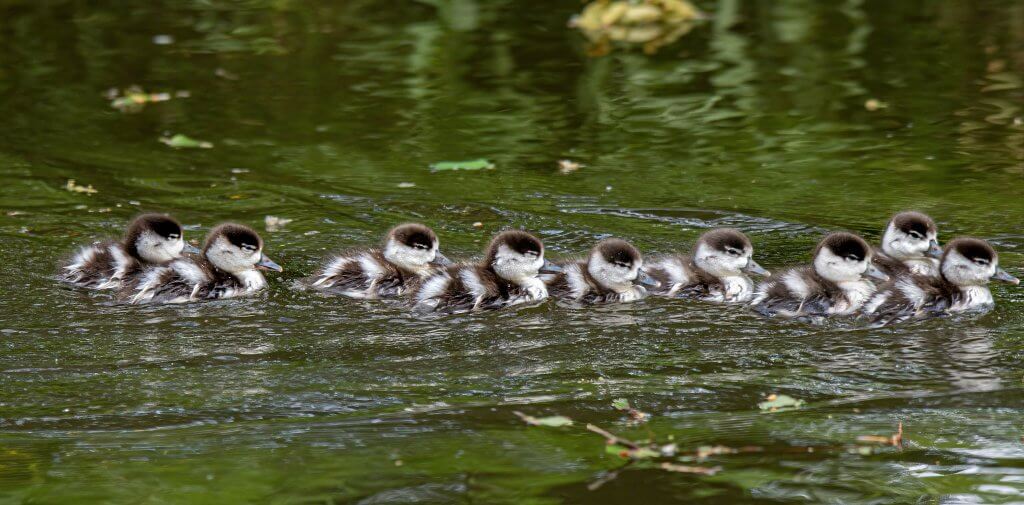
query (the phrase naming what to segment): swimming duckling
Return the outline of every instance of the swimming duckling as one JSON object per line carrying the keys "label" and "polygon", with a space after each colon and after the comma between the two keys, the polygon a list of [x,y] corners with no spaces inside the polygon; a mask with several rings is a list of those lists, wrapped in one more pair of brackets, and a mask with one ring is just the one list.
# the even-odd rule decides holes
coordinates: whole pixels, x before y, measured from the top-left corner
{"label": "swimming duckling", "polygon": [[577,261],[557,265],[564,270],[558,274],[542,276],[546,283],[551,296],[587,303],[616,302],[632,302],[643,298],[648,294],[645,286],[654,287],[660,285],[642,270],[643,261],[639,250],[624,240],[611,238],[603,240],[594,247],[586,261]]}
{"label": "swimming duckling", "polygon": [[182,258],[146,271],[135,285],[129,287],[123,295],[132,303],[181,303],[202,300],[238,297],[252,294],[266,287],[266,280],[258,269],[274,270],[280,272],[282,268],[262,253],[263,242],[260,236],[250,228],[239,224],[227,223],[215,227],[208,235],[200,258]]}
{"label": "swimming duckling", "polygon": [[491,242],[486,251],[485,259],[479,264],[464,264],[452,266],[425,279],[412,295],[415,310],[452,312],[482,309],[495,309],[507,306],[538,301],[548,297],[547,285],[537,276],[542,273],[558,273],[562,269],[544,259],[544,247],[540,240],[527,232],[514,230],[500,233]]}
{"label": "swimming duckling", "polygon": [[911,275],[939,276],[939,259],[944,253],[937,240],[937,226],[929,216],[918,212],[908,211],[895,214],[889,222],[882,238],[881,253],[876,252],[873,262],[878,268],[891,277]]}
{"label": "swimming duckling", "polygon": [[710,230],[699,237],[690,255],[673,255],[654,259],[643,269],[654,279],[660,283],[660,287],[651,290],[651,295],[670,296],[691,296],[714,302],[747,302],[753,297],[754,287],[746,272],[770,277],[770,273],[752,259],[753,248],[749,238],[739,230],[728,228]]}
{"label": "swimming duckling", "polygon": [[372,299],[398,296],[415,287],[422,279],[435,272],[437,267],[450,265],[451,261],[438,251],[439,241],[432,229],[420,224],[411,223],[397,226],[387,233],[383,249],[376,249],[344,253],[331,259],[316,276],[316,280],[312,284],[313,288],[329,293],[355,298]]}
{"label": "swimming duckling", "polygon": [[998,267],[998,254],[986,241],[973,238],[958,238],[948,243],[941,258],[939,278],[920,275],[902,277],[885,289],[876,294],[863,309],[864,314],[876,316],[876,322],[888,323],[915,317],[951,312],[959,312],[989,308],[995,303],[987,284],[993,279],[1018,285],[1020,280]]}
{"label": "swimming duckling", "polygon": [[871,277],[884,281],[889,277],[872,264],[873,250],[860,236],[844,232],[828,234],[819,244],[814,251],[813,265],[793,268],[761,284],[751,303],[755,310],[765,315],[782,315],[787,317],[812,316],[848,315],[858,310],[876,291],[875,285],[863,276]]}
{"label": "swimming duckling", "polygon": [[120,287],[122,282],[139,275],[146,266],[164,264],[180,257],[185,253],[199,254],[198,249],[184,241],[182,228],[179,222],[167,215],[152,213],[138,215],[128,226],[124,239],[119,242],[96,243],[81,248],[62,270],[61,279],[65,282],[81,287],[96,289],[115,289]]}

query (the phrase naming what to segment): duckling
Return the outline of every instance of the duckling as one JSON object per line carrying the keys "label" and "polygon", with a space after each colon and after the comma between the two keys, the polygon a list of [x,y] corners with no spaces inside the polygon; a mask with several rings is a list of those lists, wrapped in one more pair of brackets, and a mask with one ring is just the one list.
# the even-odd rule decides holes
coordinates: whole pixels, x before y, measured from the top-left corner
{"label": "duckling", "polygon": [[875,285],[864,276],[886,281],[889,277],[872,264],[873,250],[860,236],[844,232],[828,234],[819,244],[814,251],[813,265],[793,268],[759,285],[751,304],[755,310],[765,315],[782,315],[788,317],[846,315],[856,312],[876,291]]}
{"label": "duckling", "polygon": [[747,302],[753,297],[754,285],[745,272],[766,276],[772,275],[752,259],[753,248],[749,238],[737,229],[722,228],[709,231],[698,238],[691,255],[672,255],[655,259],[643,269],[655,280],[659,282],[660,287],[651,290],[651,295],[666,296],[690,296],[714,302]]}
{"label": "duckling", "polygon": [[152,213],[146,213],[138,216],[132,220],[127,229],[124,240],[117,242],[96,243],[82,247],[62,269],[61,280],[79,287],[102,290],[119,288],[123,282],[140,275],[145,266],[165,264],[180,257],[185,253],[199,254],[198,249],[184,241],[182,228],[179,222],[167,215]]}
{"label": "duckling", "polygon": [[227,223],[215,227],[208,235],[200,258],[183,258],[174,260],[165,265],[148,269],[133,286],[128,286],[122,296],[132,304],[149,303],[184,303],[192,301],[246,296],[266,288],[267,282],[258,269],[265,269],[281,272],[282,268],[263,254],[263,240],[253,229],[239,224]]}
{"label": "duckling", "polygon": [[641,254],[634,246],[624,240],[612,238],[603,240],[594,247],[586,261],[576,261],[558,265],[563,271],[558,274],[542,276],[551,296],[587,303],[618,302],[631,302],[644,298],[647,294],[646,286],[656,287],[660,284],[642,271],[643,261]]}
{"label": "duckling", "polygon": [[889,222],[882,238],[881,251],[876,251],[873,262],[878,268],[891,277],[899,277],[911,275],[939,276],[939,259],[944,253],[937,240],[938,231],[935,222],[928,216],[919,212],[905,211],[894,215]]}
{"label": "duckling", "polygon": [[946,245],[941,259],[939,278],[920,275],[902,277],[885,289],[876,294],[863,308],[863,314],[876,316],[874,321],[885,324],[911,318],[944,313],[983,310],[995,304],[987,284],[993,279],[1018,285],[1020,280],[998,267],[998,254],[986,241],[973,238],[958,238]]}
{"label": "duckling", "polygon": [[537,238],[527,232],[514,230],[503,232],[494,237],[486,250],[485,259],[479,264],[463,264],[451,266],[426,278],[412,294],[414,309],[421,311],[461,312],[482,309],[493,309],[542,300],[548,296],[547,286],[537,275],[559,273],[561,268],[545,260],[543,243]]}
{"label": "duckling", "polygon": [[334,257],[318,273],[311,287],[324,292],[354,298],[368,299],[396,297],[415,287],[422,279],[435,272],[437,268],[450,265],[451,261],[438,251],[439,241],[433,230],[421,224],[410,223],[397,226],[386,234],[383,249],[373,249],[365,251],[350,251]]}

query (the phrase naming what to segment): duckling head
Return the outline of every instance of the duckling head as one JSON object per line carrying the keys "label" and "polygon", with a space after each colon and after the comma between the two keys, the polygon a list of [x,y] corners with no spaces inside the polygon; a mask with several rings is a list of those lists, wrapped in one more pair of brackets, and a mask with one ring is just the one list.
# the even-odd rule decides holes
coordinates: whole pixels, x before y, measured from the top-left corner
{"label": "duckling head", "polygon": [[865,240],[855,234],[844,232],[838,232],[827,235],[818,245],[814,254],[814,268],[817,274],[827,280],[838,283],[859,281],[865,275],[883,281],[888,280],[888,276],[876,268],[872,263],[872,250]]}
{"label": "duckling head", "polygon": [[413,223],[398,225],[389,231],[386,236],[383,252],[385,259],[405,270],[416,272],[427,271],[431,265],[444,266],[451,264],[450,260],[439,252],[439,241],[433,230],[421,224]]}
{"label": "duckling head", "polygon": [[891,257],[901,261],[929,257],[938,258],[942,256],[943,252],[939,245],[937,238],[937,227],[934,221],[928,216],[919,212],[908,211],[895,214],[889,222],[882,239],[882,251]]}
{"label": "duckling head", "polygon": [[698,240],[693,252],[693,261],[699,268],[718,278],[741,276],[743,272],[747,272],[770,277],[770,273],[752,259],[753,247],[748,237],[738,230],[730,228],[720,228],[704,233]]}
{"label": "duckling head", "polygon": [[138,215],[130,224],[127,230],[125,240],[125,247],[130,255],[146,263],[155,264],[164,264],[181,256],[183,252],[198,253],[197,249],[184,241],[182,228],[179,222],[169,216],[155,213]]}
{"label": "duckling head", "polygon": [[487,249],[485,263],[491,267],[499,277],[509,282],[518,283],[534,277],[541,273],[559,273],[562,269],[544,259],[544,246],[538,238],[524,231],[510,230],[498,234],[491,242]]}
{"label": "duckling head", "polygon": [[998,256],[996,252],[986,241],[974,238],[957,238],[946,245],[940,265],[942,276],[948,281],[958,286],[976,286],[985,285],[992,279],[1008,282],[1015,285],[1019,284],[1020,280],[998,267]]}
{"label": "duckling head", "polygon": [[643,260],[639,250],[629,243],[621,239],[611,238],[600,241],[592,250],[587,262],[587,270],[591,277],[603,288],[618,293],[628,292],[638,285],[656,287],[661,284],[651,278],[642,270]]}
{"label": "duckling head", "polygon": [[216,227],[209,233],[202,253],[216,268],[233,275],[238,275],[257,269],[266,269],[280,272],[283,268],[262,254],[263,242],[260,236],[252,229],[246,226],[232,223],[225,223]]}

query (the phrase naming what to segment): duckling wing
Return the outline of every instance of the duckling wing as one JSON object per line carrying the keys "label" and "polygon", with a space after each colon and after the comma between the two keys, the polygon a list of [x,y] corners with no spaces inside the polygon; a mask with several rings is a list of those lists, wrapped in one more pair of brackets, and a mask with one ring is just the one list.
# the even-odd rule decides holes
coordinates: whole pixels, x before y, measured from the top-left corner
{"label": "duckling wing", "polygon": [[82,247],[62,269],[60,276],[62,281],[80,287],[95,289],[114,289],[120,287],[121,281],[124,277],[139,270],[140,266],[137,261],[124,250],[122,244],[115,242],[105,242]]}

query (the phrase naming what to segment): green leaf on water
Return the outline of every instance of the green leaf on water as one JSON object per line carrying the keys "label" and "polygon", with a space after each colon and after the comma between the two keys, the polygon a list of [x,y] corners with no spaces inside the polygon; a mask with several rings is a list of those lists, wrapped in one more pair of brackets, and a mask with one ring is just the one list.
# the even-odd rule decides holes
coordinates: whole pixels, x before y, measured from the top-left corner
{"label": "green leaf on water", "polygon": [[517,411],[512,412],[529,425],[534,426],[559,427],[570,426],[573,424],[573,420],[565,416],[558,415],[538,418],[533,416],[526,415]]}
{"label": "green leaf on water", "polygon": [[494,169],[495,165],[488,160],[483,158],[479,159],[462,161],[444,161],[435,163],[430,165],[430,169],[435,172],[440,171],[474,170]]}
{"label": "green leaf on water", "polygon": [[628,399],[623,398],[613,399],[611,406],[617,410],[627,411],[632,408]]}
{"label": "green leaf on water", "polygon": [[183,134],[177,134],[169,138],[165,137],[161,137],[159,141],[173,148],[199,148],[208,149],[213,147],[213,144],[209,142],[193,139]]}
{"label": "green leaf on water", "polygon": [[778,395],[772,394],[767,397],[766,401],[758,403],[758,407],[763,411],[772,412],[784,409],[794,409],[802,407],[807,402],[785,395]]}

